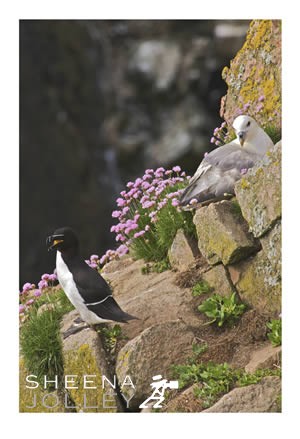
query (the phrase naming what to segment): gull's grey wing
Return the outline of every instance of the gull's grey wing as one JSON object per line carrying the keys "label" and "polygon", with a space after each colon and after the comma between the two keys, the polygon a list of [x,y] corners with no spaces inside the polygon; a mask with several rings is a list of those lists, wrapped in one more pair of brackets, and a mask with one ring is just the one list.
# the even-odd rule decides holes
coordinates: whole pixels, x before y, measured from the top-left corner
{"label": "gull's grey wing", "polygon": [[224,194],[234,194],[234,185],[237,180],[241,178],[241,169],[246,168],[251,168],[261,158],[257,155],[246,151],[236,143],[233,142],[216,149],[207,155],[202,161],[195,174],[184,191],[181,196],[180,202],[183,206],[189,203],[191,199],[195,198],[200,203],[216,199],[224,198]]}

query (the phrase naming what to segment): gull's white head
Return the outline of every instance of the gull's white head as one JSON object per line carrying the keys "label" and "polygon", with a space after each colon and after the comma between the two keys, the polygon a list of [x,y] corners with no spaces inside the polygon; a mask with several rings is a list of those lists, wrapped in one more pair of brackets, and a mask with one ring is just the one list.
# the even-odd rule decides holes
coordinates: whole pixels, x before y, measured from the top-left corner
{"label": "gull's white head", "polygon": [[252,139],[256,136],[258,131],[261,130],[261,129],[257,123],[252,117],[245,115],[239,115],[234,121],[232,126],[235,131],[238,140],[241,146],[243,146],[245,142],[249,142],[250,143]]}

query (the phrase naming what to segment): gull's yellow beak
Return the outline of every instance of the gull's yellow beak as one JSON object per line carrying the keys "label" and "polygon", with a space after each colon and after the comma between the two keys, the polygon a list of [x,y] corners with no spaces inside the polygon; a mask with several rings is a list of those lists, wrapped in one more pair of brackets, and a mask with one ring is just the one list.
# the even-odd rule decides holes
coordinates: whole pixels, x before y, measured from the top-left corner
{"label": "gull's yellow beak", "polygon": [[239,131],[237,135],[240,145],[243,146],[245,141],[245,133],[246,135],[245,131]]}

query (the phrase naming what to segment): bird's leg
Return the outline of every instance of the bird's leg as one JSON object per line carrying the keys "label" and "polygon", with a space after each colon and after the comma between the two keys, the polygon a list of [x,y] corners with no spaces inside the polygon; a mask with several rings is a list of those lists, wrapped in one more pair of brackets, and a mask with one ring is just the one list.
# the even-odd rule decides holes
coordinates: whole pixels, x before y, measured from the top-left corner
{"label": "bird's leg", "polygon": [[73,325],[69,328],[63,333],[63,339],[65,339],[69,337],[71,335],[73,335],[85,329],[89,328],[89,326],[86,322],[85,324],[80,326],[78,325]]}

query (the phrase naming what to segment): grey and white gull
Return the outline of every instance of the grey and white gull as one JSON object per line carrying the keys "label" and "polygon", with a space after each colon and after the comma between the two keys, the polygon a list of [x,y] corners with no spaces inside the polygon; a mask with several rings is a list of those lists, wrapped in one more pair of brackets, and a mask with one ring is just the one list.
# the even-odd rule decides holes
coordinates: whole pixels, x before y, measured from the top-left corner
{"label": "grey and white gull", "polygon": [[182,193],[179,201],[182,208],[190,208],[208,204],[212,202],[232,197],[234,194],[234,186],[237,181],[242,178],[243,173],[254,166],[262,160],[266,153],[273,145],[272,140],[253,118],[247,115],[240,115],[234,121],[232,125],[236,135],[236,138],[227,144],[221,146],[206,154],[193,177],[190,180],[188,185]]}

